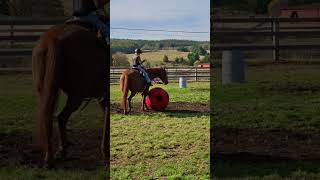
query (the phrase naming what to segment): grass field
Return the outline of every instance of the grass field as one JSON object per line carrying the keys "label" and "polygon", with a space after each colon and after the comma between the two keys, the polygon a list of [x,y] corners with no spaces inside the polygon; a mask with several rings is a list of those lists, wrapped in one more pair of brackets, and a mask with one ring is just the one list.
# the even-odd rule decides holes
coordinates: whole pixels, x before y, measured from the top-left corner
{"label": "grass field", "polygon": [[[153,179],[157,178],[168,179],[209,179],[209,112],[198,113],[196,112],[183,112],[175,111],[171,112],[138,114],[125,116],[112,110],[111,121],[111,173],[112,179]],[[23,134],[22,138],[25,136],[31,136],[33,125],[33,115],[35,103],[31,77],[30,75],[17,74],[19,75],[0,75],[0,143],[6,141],[6,139],[19,139],[18,134]],[[15,159],[10,152],[1,151],[6,154],[0,158],[5,160],[0,163],[0,173],[1,179],[103,179],[104,173],[100,157],[94,157],[92,161],[85,161],[85,163],[100,164],[92,169],[78,168],[77,164],[72,164],[74,160],[66,160],[65,164],[71,164],[68,168],[63,168],[63,162],[60,162],[56,170],[43,170],[31,165],[12,162],[6,164],[6,160]],[[96,143],[90,143],[86,136],[92,136],[89,132],[94,132],[102,127],[102,118],[100,112],[95,103],[90,103],[88,107],[81,112],[76,112],[72,117],[69,124],[69,129],[72,130],[72,134],[80,134],[77,132],[87,132],[80,137],[70,137],[71,141],[76,140],[84,143],[83,149],[73,149],[80,146],[76,144],[74,148],[71,145],[70,149],[77,154],[88,151],[98,151],[99,147]],[[170,99],[173,104],[181,103],[208,104],[209,98],[209,82],[205,83],[189,83],[187,89],[180,90],[177,83],[162,86],[170,93]],[[111,86],[111,103],[114,104],[118,103],[120,94],[118,85]],[[140,96],[134,97],[134,103],[140,102]],[[60,109],[66,98],[61,98],[60,103]],[[5,144],[0,144],[3,149]],[[88,158],[79,156],[78,158]]]}
{"label": "grass field", "polygon": [[[213,104],[213,117],[212,121],[213,129],[230,128],[245,129],[245,131],[250,131],[250,129],[260,130],[277,129],[281,130],[320,133],[320,78],[319,65],[274,64],[263,66],[252,66],[246,67],[246,83],[242,84],[227,85],[221,86],[221,69],[217,68],[215,72],[213,88],[213,96],[211,97]],[[216,159],[214,175],[216,179],[320,179],[320,161],[300,161],[262,158],[258,155],[228,155]],[[266,149],[273,145],[266,145],[264,136],[260,133],[260,145],[263,150],[263,143]],[[297,149],[305,149],[308,153],[308,147],[307,142],[302,141],[300,145]],[[275,149],[283,146],[285,151],[286,143],[276,146]],[[276,142],[282,137],[274,137]],[[288,144],[298,144],[298,142],[288,142]],[[249,139],[253,137],[248,136],[243,138]],[[242,139],[243,143],[250,141]],[[296,150],[291,149],[292,153]],[[250,147],[253,149],[259,147]],[[314,144],[319,144],[315,141]]]}
{"label": "grass field", "polygon": [[[185,59],[186,59],[189,52],[180,52],[176,50],[158,50],[160,51],[152,52],[144,52],[141,55],[142,60],[145,59],[153,66],[159,66],[162,62],[163,64],[163,59],[164,55],[167,55],[169,59],[169,61],[175,61],[173,60],[177,57],[182,57]],[[134,54],[127,54],[129,60],[130,62]]]}
{"label": "grass field", "polygon": [[219,81],[214,88],[213,99],[215,114],[214,126],[225,126],[241,128],[274,128],[297,129],[320,130],[320,110],[320,78],[319,65],[295,65],[286,64],[282,65],[270,65],[258,67],[247,67],[246,76],[247,83],[241,84],[222,86],[220,82],[221,77],[219,68],[215,76]]}

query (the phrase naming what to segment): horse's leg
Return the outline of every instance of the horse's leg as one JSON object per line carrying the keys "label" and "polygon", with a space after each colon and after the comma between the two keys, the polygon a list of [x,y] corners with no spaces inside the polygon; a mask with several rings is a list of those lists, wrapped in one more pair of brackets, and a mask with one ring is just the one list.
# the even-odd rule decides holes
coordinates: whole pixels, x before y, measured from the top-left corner
{"label": "horse's leg", "polygon": [[66,131],[66,126],[69,118],[73,112],[74,112],[79,108],[81,104],[83,99],[79,97],[69,96],[68,97],[67,102],[65,106],[61,112],[58,116],[58,120],[60,135],[60,144],[59,149],[56,155],[59,158],[65,158],[66,154],[66,149],[68,144],[67,140]]}
{"label": "horse's leg", "polygon": [[44,166],[45,168],[49,168],[49,169],[53,167],[53,161],[54,157],[53,159],[52,144],[52,139],[51,141],[52,133],[52,127],[53,127],[52,123],[46,123],[47,129],[47,144],[45,146],[45,155],[44,162],[45,162]]}
{"label": "horse's leg", "polygon": [[137,94],[135,92],[131,92],[130,97],[129,95],[128,102],[129,108],[128,113],[131,112],[132,107],[131,102],[132,98]]}
{"label": "horse's leg", "polygon": [[[106,162],[110,162],[110,104],[109,106],[107,105],[111,103],[106,100],[108,99],[107,95],[103,97],[103,98],[100,102],[99,100],[99,104],[104,116],[103,134],[101,145],[101,151],[104,158]],[[108,165],[110,164],[106,163],[106,168],[109,169]],[[107,93],[109,94],[108,91]]]}
{"label": "horse's leg", "polygon": [[141,110],[144,111],[146,110],[146,106],[145,99],[146,101],[146,96],[143,92],[142,94],[142,105]]}
{"label": "horse's leg", "polygon": [[147,96],[149,92],[149,88],[147,85],[146,89],[142,92],[142,98],[143,96],[142,101],[142,108],[141,106],[142,111],[143,111],[147,110],[146,105],[146,96]]}

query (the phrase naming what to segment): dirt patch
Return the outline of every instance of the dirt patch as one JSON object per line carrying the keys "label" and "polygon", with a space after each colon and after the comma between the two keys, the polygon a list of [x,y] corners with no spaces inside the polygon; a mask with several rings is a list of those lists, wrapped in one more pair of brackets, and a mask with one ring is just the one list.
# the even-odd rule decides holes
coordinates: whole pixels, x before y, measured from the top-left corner
{"label": "dirt patch", "polygon": [[[100,144],[102,137],[102,130],[75,130],[71,129],[67,132],[68,137],[71,144],[68,150],[68,154],[66,160],[56,160],[55,164],[55,168],[62,169],[82,169],[87,170],[96,169],[103,166],[103,159],[100,150]],[[41,167],[43,159],[42,155],[38,148],[33,144],[32,133],[18,133],[16,134],[0,134],[0,166],[17,166],[24,165],[30,167]],[[209,112],[209,104],[193,103],[170,103],[164,112],[177,116],[177,113],[186,114],[197,114]],[[55,150],[58,146],[58,130],[55,126],[53,139]],[[133,107],[131,114],[141,114],[140,104],[136,103]],[[119,110],[119,104],[111,104],[111,113],[121,113]],[[144,113],[157,113],[159,112],[150,110]]]}
{"label": "dirt patch", "polygon": [[[62,169],[82,169],[87,170],[96,169],[99,167],[103,167],[103,159],[100,150],[100,144],[102,137],[102,130],[87,130],[83,131],[68,131],[69,140],[71,144],[68,150],[68,154],[66,160],[55,160],[55,168]],[[30,167],[41,167],[42,163],[43,157],[41,153],[35,145],[33,144],[32,135],[31,133],[18,134],[8,135],[0,134],[0,166],[11,166],[24,165]],[[58,140],[57,137],[54,137],[54,146],[56,150]]]}
{"label": "dirt patch", "polygon": [[[197,103],[177,102],[171,102],[173,103],[169,103],[168,107],[162,112],[167,113],[208,113],[210,112],[210,108],[209,103]],[[142,113],[141,108],[141,104],[139,103],[133,103],[132,106],[133,106],[131,111],[130,114],[135,115],[140,114]],[[118,103],[115,103],[111,104],[111,113],[119,114],[123,113],[120,110],[120,106]],[[158,111],[150,110],[143,112],[146,114],[158,113]]]}
{"label": "dirt patch", "polygon": [[228,128],[214,127],[211,134],[212,138],[211,142],[213,146],[213,152],[219,157],[225,156],[227,155],[231,157],[246,157],[243,155],[254,157],[267,157],[267,159],[283,159],[306,160],[320,160],[320,132],[304,131],[295,131],[279,129],[240,129]]}

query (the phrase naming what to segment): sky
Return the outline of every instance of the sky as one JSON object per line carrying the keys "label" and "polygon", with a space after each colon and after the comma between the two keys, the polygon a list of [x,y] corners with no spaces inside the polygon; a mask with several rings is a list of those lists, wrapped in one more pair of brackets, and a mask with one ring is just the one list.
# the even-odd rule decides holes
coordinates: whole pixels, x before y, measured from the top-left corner
{"label": "sky", "polygon": [[[209,41],[210,37],[210,0],[112,0],[110,6],[111,34],[111,38],[130,39],[158,40],[165,39],[179,39],[203,41]],[[183,32],[164,32],[166,31],[185,31]],[[139,29],[152,30],[150,31],[134,30]],[[198,33],[186,33],[188,32],[200,32]],[[166,30],[164,31],[153,31],[155,30]]]}

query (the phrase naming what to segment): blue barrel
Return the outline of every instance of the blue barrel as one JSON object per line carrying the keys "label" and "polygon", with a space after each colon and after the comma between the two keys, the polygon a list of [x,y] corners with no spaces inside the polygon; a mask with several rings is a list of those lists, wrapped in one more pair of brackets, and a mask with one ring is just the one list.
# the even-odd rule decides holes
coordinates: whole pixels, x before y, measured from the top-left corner
{"label": "blue barrel", "polygon": [[185,77],[180,77],[179,80],[179,87],[182,88],[186,88],[187,86],[187,81]]}

